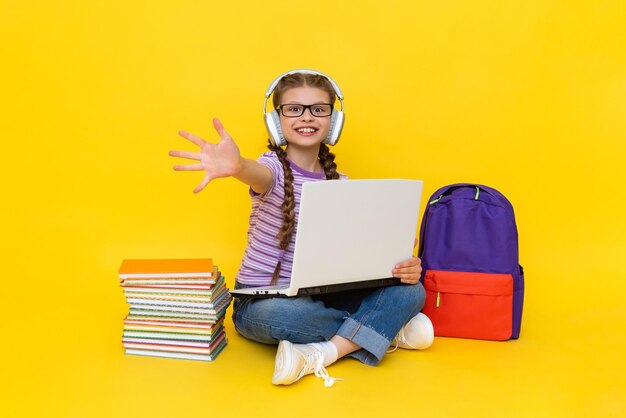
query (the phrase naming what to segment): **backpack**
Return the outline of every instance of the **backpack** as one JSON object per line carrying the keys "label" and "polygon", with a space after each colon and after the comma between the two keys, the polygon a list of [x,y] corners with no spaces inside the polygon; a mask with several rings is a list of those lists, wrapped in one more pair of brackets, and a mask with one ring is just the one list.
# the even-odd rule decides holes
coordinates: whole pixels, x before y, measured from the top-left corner
{"label": "backpack", "polygon": [[518,339],[520,332],[524,293],[524,272],[519,262],[518,247],[518,234],[512,205],[501,193],[492,188],[477,184],[459,183],[443,187],[432,194],[422,219],[418,255],[421,259],[423,271],[420,279],[426,291],[426,302],[422,312],[432,320],[435,335],[440,336],[492,340]]}

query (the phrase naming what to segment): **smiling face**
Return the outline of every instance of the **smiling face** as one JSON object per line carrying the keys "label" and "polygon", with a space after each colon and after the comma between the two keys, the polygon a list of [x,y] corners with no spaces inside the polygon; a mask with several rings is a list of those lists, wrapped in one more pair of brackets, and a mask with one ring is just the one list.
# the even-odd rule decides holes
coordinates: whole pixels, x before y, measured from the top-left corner
{"label": "smiling face", "polygon": [[[324,141],[328,135],[331,117],[316,117],[311,114],[311,108],[304,109],[304,113],[298,117],[286,117],[280,114],[281,127],[284,135],[289,145],[301,147],[318,147],[320,143]],[[327,91],[316,87],[303,86],[290,88],[282,93],[280,103],[281,105],[290,104],[310,105],[317,104],[325,104],[332,103]]]}

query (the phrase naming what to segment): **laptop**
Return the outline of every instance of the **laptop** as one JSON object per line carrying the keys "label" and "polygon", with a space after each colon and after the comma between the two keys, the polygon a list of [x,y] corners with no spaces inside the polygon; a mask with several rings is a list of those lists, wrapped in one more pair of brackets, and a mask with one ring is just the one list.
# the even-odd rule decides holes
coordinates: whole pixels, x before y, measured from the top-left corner
{"label": "laptop", "polygon": [[391,277],[394,264],[412,257],[414,247],[423,185],[421,180],[378,179],[373,180],[347,180],[312,182],[303,184],[296,237],[291,282],[287,285],[244,288],[230,291],[231,295],[242,298],[255,297],[287,297],[313,295],[355,289],[400,284],[400,279]]}

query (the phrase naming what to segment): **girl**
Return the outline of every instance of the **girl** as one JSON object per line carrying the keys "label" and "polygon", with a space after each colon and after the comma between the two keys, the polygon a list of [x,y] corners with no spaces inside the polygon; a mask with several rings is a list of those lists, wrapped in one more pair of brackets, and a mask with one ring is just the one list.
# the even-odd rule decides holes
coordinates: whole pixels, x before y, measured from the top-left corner
{"label": "girl", "polygon": [[[347,178],[337,171],[334,155],[325,143],[333,145],[338,140],[343,123],[343,101],[341,112],[333,108],[336,99],[344,99],[336,83],[326,75],[312,70],[295,70],[282,75],[275,80],[266,94],[266,100],[273,94],[274,111],[265,117],[270,137],[268,149],[257,161],[242,157],[237,146],[218,119],[213,119],[214,126],[221,139],[216,145],[183,131],[178,134],[199,146],[200,152],[170,151],[169,155],[198,161],[193,164],[173,166],[175,170],[205,171],[205,177],[193,192],[200,192],[212,179],[231,176],[250,186],[252,204],[247,245],[235,284],[236,288],[289,283],[291,274],[300,192],[303,182],[336,180]],[[379,288],[342,292],[316,297],[305,297],[234,300],[233,321],[238,332],[245,337],[262,343],[278,344],[272,383],[276,385],[288,385],[311,373],[323,378],[327,386],[332,386],[335,379],[329,377],[325,367],[345,356],[351,356],[368,365],[376,365],[382,358],[391,343],[402,348],[421,349],[429,347],[433,340],[433,328],[428,318],[420,312],[425,300],[425,293],[420,281],[421,261],[415,257],[390,267],[394,276],[404,284]]]}

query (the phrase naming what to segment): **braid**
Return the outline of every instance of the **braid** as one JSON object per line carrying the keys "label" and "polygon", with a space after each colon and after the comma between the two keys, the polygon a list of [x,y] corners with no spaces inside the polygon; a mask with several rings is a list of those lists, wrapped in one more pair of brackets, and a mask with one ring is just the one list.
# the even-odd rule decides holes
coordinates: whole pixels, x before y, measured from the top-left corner
{"label": "braid", "polygon": [[[284,174],[284,200],[282,205],[283,217],[283,223],[278,233],[279,247],[282,251],[286,250],[290,243],[295,226],[295,200],[293,188],[293,175],[285,150],[278,146],[274,145],[270,142],[267,147],[272,151],[276,152],[278,158],[282,165]],[[282,257],[277,264],[271,282],[272,285],[276,284],[278,280],[282,262]]]}
{"label": "braid", "polygon": [[326,176],[326,180],[334,180],[339,179],[339,174],[336,170],[337,166],[334,161],[335,155],[329,151],[329,147],[325,144],[320,144],[320,147],[318,157],[323,168]]}

